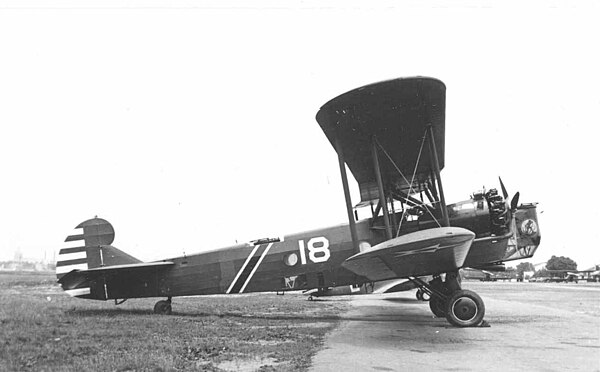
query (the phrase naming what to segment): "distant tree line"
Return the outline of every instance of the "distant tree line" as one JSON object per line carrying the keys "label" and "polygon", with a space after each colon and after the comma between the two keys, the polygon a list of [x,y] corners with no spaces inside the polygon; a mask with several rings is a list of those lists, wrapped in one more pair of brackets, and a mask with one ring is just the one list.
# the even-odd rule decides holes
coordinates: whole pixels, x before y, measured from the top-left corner
{"label": "distant tree line", "polygon": [[577,263],[571,259],[567,257],[562,256],[558,257],[553,255],[547,262],[546,267],[547,270],[577,270]]}
{"label": "distant tree line", "polygon": [[532,263],[528,262],[521,262],[523,263],[519,263],[516,268],[517,274],[517,275],[522,276],[524,272],[535,272],[535,268]]}
{"label": "distant tree line", "polygon": [[[571,270],[577,270],[577,263],[569,257],[561,256],[553,256],[547,261],[545,268],[542,269],[535,272],[534,277],[543,277],[562,276],[566,276],[566,271]],[[558,271],[564,271],[563,275],[559,275],[552,273]]]}

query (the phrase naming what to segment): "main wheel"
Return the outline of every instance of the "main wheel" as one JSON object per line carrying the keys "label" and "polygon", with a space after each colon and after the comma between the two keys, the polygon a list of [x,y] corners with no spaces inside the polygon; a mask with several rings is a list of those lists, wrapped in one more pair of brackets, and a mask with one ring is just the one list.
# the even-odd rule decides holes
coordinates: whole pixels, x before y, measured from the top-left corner
{"label": "main wheel", "polygon": [[170,315],[172,311],[172,307],[170,302],[165,300],[161,300],[156,303],[154,307],[154,313],[157,314],[166,315]]}
{"label": "main wheel", "polygon": [[485,313],[485,307],[483,301],[479,295],[472,291],[466,290],[460,290],[453,293],[449,298],[446,304],[446,318],[452,325],[460,327],[471,327],[479,325],[483,320]]}
{"label": "main wheel", "polygon": [[435,296],[432,296],[429,301],[429,305],[432,312],[436,317],[446,317],[446,311],[445,302],[441,299]]}

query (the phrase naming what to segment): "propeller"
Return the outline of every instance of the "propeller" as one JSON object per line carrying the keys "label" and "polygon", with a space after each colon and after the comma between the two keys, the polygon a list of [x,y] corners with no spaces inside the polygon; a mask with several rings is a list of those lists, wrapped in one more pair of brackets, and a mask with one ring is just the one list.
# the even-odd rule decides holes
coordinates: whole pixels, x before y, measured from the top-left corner
{"label": "propeller", "polygon": [[513,212],[516,211],[518,205],[520,194],[519,192],[516,192],[511,201],[510,205],[511,209]]}
{"label": "propeller", "polygon": [[499,180],[501,187],[504,199],[506,200],[508,197],[508,193],[505,187],[505,186],[502,181],[501,177],[499,177]]}
{"label": "propeller", "polygon": [[[511,200],[510,205],[510,209],[512,212],[516,211],[518,205],[520,194],[521,193],[517,191]],[[501,178],[499,176],[499,180],[503,195],[504,199],[508,201],[508,196],[509,196],[505,186]]]}

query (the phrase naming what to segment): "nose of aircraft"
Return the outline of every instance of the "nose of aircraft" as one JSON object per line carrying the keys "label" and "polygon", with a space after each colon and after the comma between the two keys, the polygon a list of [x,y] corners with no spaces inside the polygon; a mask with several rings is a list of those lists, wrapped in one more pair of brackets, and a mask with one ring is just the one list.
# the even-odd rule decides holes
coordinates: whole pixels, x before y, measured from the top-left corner
{"label": "nose of aircraft", "polygon": [[541,241],[541,236],[537,216],[536,204],[531,203],[519,205],[514,213],[513,232],[515,234],[516,242],[516,246],[514,246],[507,252],[505,260],[512,260],[532,257],[537,249]]}

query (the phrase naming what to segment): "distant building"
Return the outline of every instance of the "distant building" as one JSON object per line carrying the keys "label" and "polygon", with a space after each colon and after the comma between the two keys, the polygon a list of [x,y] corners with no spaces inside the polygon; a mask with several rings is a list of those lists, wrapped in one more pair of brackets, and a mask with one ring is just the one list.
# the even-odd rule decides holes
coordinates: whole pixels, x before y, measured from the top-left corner
{"label": "distant building", "polygon": [[594,266],[584,271],[586,275],[584,277],[587,281],[600,282],[600,265],[594,265]]}
{"label": "distant building", "polygon": [[36,262],[18,261],[6,261],[0,262],[0,271],[55,271],[55,264],[49,264],[41,262]]}

